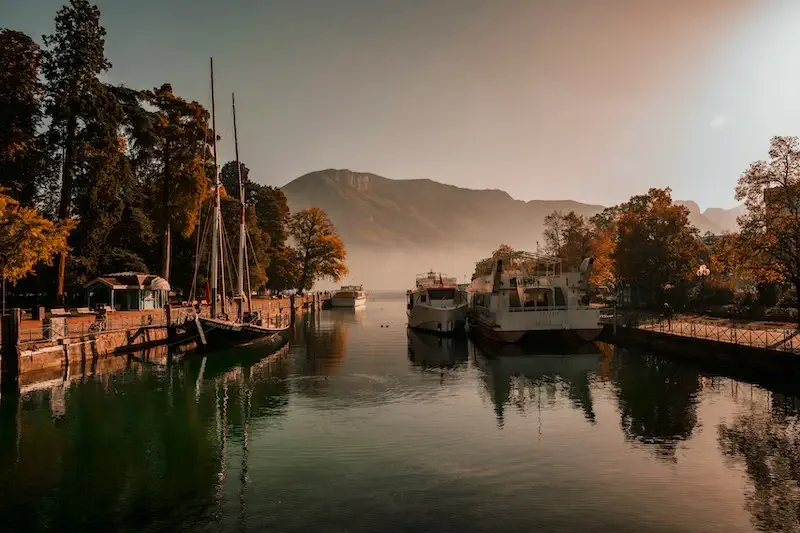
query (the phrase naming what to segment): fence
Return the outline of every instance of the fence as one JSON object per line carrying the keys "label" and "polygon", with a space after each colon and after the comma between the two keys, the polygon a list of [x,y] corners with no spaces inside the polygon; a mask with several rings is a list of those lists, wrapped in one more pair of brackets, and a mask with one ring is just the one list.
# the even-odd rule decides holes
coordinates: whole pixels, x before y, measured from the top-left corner
{"label": "fence", "polygon": [[[764,327],[732,323],[720,324],[710,324],[676,316],[669,320],[660,315],[623,313],[616,317],[617,327],[626,328],[633,328],[657,332],[665,334],[709,340],[717,342],[734,344],[796,353],[800,353],[800,329],[784,327]],[[601,322],[608,324],[613,324],[614,316],[604,313],[601,317]]]}

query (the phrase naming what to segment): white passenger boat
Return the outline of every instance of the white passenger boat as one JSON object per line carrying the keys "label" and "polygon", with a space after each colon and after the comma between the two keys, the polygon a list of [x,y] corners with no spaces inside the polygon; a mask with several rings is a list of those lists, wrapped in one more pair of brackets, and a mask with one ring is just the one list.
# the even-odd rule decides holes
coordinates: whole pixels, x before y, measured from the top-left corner
{"label": "white passenger boat", "polygon": [[407,305],[408,327],[444,334],[450,334],[464,329],[468,311],[467,297],[466,292],[459,289],[456,278],[449,278],[440,273],[430,272],[417,276],[415,288],[407,292]]}
{"label": "white passenger boat", "polygon": [[569,272],[562,271],[560,260],[544,255],[513,251],[495,256],[478,263],[472,285],[473,295],[471,304],[470,325],[483,335],[494,340],[507,343],[538,339],[545,341],[592,341],[603,331],[600,322],[600,310],[589,305],[588,298],[588,281],[593,262],[593,258],[585,258],[577,271]]}
{"label": "white passenger boat", "polygon": [[364,291],[362,286],[358,285],[359,286],[343,286],[331,297],[331,307],[341,307],[356,308],[366,306],[366,294]]}

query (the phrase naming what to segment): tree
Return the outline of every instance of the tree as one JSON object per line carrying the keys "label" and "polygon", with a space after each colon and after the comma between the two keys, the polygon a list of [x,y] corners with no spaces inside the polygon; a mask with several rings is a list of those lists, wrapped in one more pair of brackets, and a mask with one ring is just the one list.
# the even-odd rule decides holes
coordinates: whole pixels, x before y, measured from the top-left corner
{"label": "tree", "polygon": [[753,264],[758,265],[763,272],[785,280],[794,286],[798,294],[796,304],[800,312],[800,144],[797,137],[773,137],[770,142],[769,161],[760,160],[751,164],[740,177],[736,189],[736,200],[744,200],[747,211],[738,221],[741,229],[740,238],[745,245],[738,248],[747,254],[747,259]]}
{"label": "tree", "polygon": [[617,230],[617,240],[612,256],[615,263],[615,277],[619,282],[642,289],[649,298],[662,298],[668,285],[676,285],[694,277],[702,244],[698,237],[698,230],[689,223],[687,208],[672,203],[671,190],[667,189],[650,189],[647,194],[632,197],[628,202],[619,206],[615,223]]}
{"label": "tree", "polygon": [[185,238],[191,235],[195,228],[200,207],[208,192],[208,174],[212,172],[210,144],[214,134],[209,125],[209,113],[197,102],[188,102],[174,94],[170,83],[166,83],[149,94],[150,103],[156,107],[155,135],[152,165],[152,170],[158,184],[161,203],[157,210],[163,233],[162,245],[161,276],[168,280],[170,276],[171,234],[173,230],[180,232]]}
{"label": "tree", "polygon": [[489,258],[484,259],[476,263],[476,266],[471,279],[474,280],[478,277],[480,272],[492,271],[494,263],[498,258],[502,258],[507,261],[510,261],[520,256],[521,252],[516,251],[508,245],[504,244],[500,244],[492,253]]}
{"label": "tree", "polygon": [[41,101],[42,95],[42,87],[39,78],[41,58],[41,51],[38,45],[28,36],[21,32],[5,29],[0,31],[0,186],[8,188],[9,194],[25,205],[32,205],[37,191],[38,182],[46,156],[37,133],[42,121]]}
{"label": "tree", "polygon": [[590,283],[596,287],[615,288],[616,282],[615,271],[616,267],[613,258],[616,242],[617,230],[616,226],[617,210],[616,206],[605,209],[590,219],[590,224],[592,237],[591,242],[591,254],[594,259],[593,267],[590,276]]}
{"label": "tree", "polygon": [[[70,0],[70,4],[63,7],[57,13],[54,33],[44,37],[46,48],[43,57],[42,70],[45,80],[47,111],[50,118],[50,139],[54,144],[63,146],[63,161],[60,199],[58,209],[58,218],[63,221],[69,218],[73,195],[73,175],[78,155],[76,143],[82,121],[94,104],[94,100],[103,87],[97,76],[111,67],[104,55],[104,42],[105,30],[100,24],[100,13],[98,8],[89,4],[88,0]],[[57,296],[63,304],[67,256],[64,248],[59,257]]]}
{"label": "tree", "polygon": [[14,283],[29,274],[40,261],[51,263],[53,255],[66,251],[67,247],[66,238],[74,224],[71,220],[54,223],[40,216],[34,209],[21,206],[18,201],[5,194],[0,187],[0,277],[10,282]]}
{"label": "tree", "polygon": [[561,259],[564,270],[573,270],[579,267],[584,258],[592,255],[592,232],[589,222],[586,218],[571,211],[565,214],[557,210],[545,217],[544,226],[545,249],[547,253]]}
{"label": "tree", "polygon": [[290,229],[290,234],[295,242],[294,253],[298,267],[297,279],[295,286],[299,292],[310,289],[316,280],[327,277],[337,282],[349,272],[345,264],[346,252],[344,245],[327,215],[321,208],[312,207],[295,214],[292,218]]}

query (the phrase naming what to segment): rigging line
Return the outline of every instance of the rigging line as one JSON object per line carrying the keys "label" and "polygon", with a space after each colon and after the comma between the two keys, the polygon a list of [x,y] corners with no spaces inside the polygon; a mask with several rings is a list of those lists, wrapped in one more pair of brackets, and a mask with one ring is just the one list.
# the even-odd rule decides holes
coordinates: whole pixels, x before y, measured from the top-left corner
{"label": "rigging line", "polygon": [[[249,260],[247,251],[247,247],[244,247],[244,264],[248,267],[245,270],[247,290],[247,296],[248,312],[252,313],[252,301],[251,303],[252,296],[252,292],[250,280],[250,275]],[[249,232],[245,232],[246,238]]]}
{"label": "rigging line", "polygon": [[[209,205],[209,217],[204,220],[205,224],[201,224],[198,220],[198,231],[197,229],[198,236],[194,264],[195,262],[192,284],[189,297],[190,302],[194,300],[200,263],[200,251],[204,246],[209,227],[209,222],[211,218],[211,213],[210,202]],[[202,208],[199,212],[202,213]]]}
{"label": "rigging line", "polygon": [[[225,239],[225,243],[226,247],[225,249],[228,253],[228,258],[231,262],[231,265],[235,265],[232,249],[230,245],[230,239]],[[231,281],[231,275],[234,274],[238,275],[238,267],[230,266],[228,273],[228,280]],[[233,287],[232,283],[230,287]]]}

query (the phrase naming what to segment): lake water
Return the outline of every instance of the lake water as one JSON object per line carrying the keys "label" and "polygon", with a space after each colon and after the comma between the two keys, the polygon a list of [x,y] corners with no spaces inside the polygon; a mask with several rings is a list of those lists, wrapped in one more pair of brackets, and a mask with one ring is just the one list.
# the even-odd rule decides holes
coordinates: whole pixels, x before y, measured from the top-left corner
{"label": "lake water", "polygon": [[453,341],[406,333],[404,295],[377,294],[363,311],[330,310],[298,323],[294,338],[282,351],[271,356],[256,347],[186,357],[170,365],[133,361],[123,368],[24,393],[19,401],[4,399],[0,413],[0,531],[284,531],[309,532],[398,531],[731,532],[800,530],[800,436],[795,399],[752,384],[702,372],[667,359],[596,344],[572,355],[522,354],[513,347],[498,353],[467,340]]}

